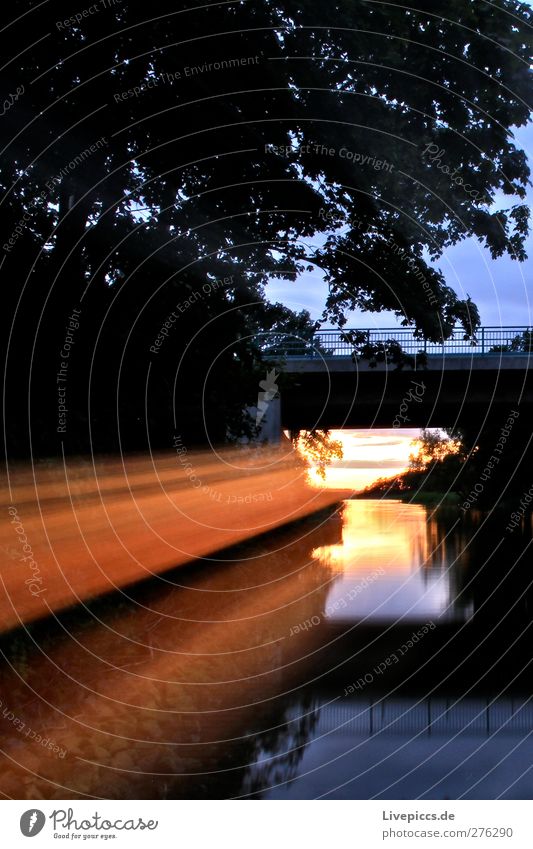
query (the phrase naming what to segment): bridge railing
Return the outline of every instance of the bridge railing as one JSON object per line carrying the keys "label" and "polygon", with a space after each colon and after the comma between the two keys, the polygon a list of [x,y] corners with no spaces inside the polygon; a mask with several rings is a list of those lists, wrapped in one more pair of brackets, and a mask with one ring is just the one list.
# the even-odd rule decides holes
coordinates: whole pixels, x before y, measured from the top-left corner
{"label": "bridge railing", "polygon": [[356,334],[370,344],[383,343],[394,340],[398,342],[406,354],[414,355],[423,352],[429,355],[502,355],[523,352],[533,354],[533,332],[531,328],[518,326],[498,327],[485,326],[478,329],[475,339],[466,339],[463,328],[456,328],[452,336],[443,342],[434,343],[416,337],[414,330],[401,328],[363,329],[357,328],[338,330],[320,330],[315,333],[313,339],[308,341],[294,337],[283,340],[272,353],[279,353],[289,357],[319,358],[323,356],[350,357],[354,349],[354,345],[350,338],[351,334]]}

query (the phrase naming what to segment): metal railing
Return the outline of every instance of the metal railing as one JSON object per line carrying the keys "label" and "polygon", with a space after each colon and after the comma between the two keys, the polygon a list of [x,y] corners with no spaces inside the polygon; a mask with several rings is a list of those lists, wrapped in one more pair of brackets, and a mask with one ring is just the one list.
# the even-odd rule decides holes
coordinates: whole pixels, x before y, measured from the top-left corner
{"label": "metal railing", "polygon": [[316,332],[311,340],[307,340],[290,337],[284,339],[275,346],[277,353],[290,357],[318,358],[323,357],[350,357],[356,347],[352,340],[355,336],[360,344],[368,343],[372,345],[393,340],[399,343],[406,354],[415,355],[422,352],[428,355],[473,355],[477,356],[514,354],[519,353],[533,354],[533,329],[527,327],[510,326],[506,327],[480,327],[476,332],[475,339],[465,339],[465,331],[457,327],[452,336],[442,342],[431,342],[415,337],[415,330],[400,328],[366,329],[321,330]]}
{"label": "metal railing", "polygon": [[451,699],[432,697],[423,701],[405,698],[385,698],[375,702],[370,699],[355,698],[321,707],[315,733],[318,735],[331,732],[369,736],[374,734],[391,735],[396,733],[413,735],[418,734],[451,736],[465,732],[471,735],[507,734],[524,736],[530,733],[533,721],[533,704],[526,699],[499,698],[493,700],[477,698]]}

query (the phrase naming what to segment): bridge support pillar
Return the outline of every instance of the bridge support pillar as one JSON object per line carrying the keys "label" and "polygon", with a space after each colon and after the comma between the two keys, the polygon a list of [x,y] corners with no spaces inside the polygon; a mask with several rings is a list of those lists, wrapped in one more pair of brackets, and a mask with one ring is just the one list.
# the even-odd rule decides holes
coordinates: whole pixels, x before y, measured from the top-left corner
{"label": "bridge support pillar", "polygon": [[279,445],[282,439],[281,414],[281,401],[279,397],[272,399],[260,410],[256,407],[248,407],[247,411],[252,417],[254,421],[259,427],[259,432],[253,442],[261,444],[266,443],[274,445]]}

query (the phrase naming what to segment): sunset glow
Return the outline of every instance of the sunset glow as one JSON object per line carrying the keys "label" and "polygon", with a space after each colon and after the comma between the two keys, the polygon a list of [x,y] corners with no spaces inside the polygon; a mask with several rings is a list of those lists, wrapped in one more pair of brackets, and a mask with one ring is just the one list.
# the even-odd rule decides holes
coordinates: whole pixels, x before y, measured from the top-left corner
{"label": "sunset glow", "polygon": [[324,481],[312,470],[310,475],[313,485],[331,488],[359,491],[365,488],[380,478],[393,476],[406,470],[409,462],[409,456],[417,450],[412,441],[417,439],[420,433],[420,429],[392,429],[336,430],[331,431],[332,438],[341,441],[343,446],[343,459],[334,461],[328,466]]}
{"label": "sunset glow", "polygon": [[[450,608],[451,590],[449,577],[444,570],[437,567],[428,543],[428,525],[426,510],[420,505],[405,505],[398,501],[348,500],[343,505],[342,542],[319,547],[312,554],[342,577],[342,581],[333,582],[326,605],[326,614],[330,620],[349,620],[370,618],[374,620],[395,620],[399,617],[421,621],[425,619],[453,615]],[[356,591],[364,578],[368,581],[363,592]]]}

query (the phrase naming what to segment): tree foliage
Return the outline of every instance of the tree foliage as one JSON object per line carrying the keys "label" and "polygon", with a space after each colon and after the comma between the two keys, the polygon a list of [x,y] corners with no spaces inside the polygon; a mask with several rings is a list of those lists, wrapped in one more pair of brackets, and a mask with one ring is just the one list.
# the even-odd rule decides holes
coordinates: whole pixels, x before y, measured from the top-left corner
{"label": "tree foliage", "polygon": [[[429,340],[447,337],[458,321],[471,336],[480,320],[474,305],[447,286],[435,263],[446,247],[473,235],[496,255],[523,259],[529,220],[524,200],[529,173],[525,155],[514,143],[511,128],[525,124],[530,114],[531,9],[521,2],[422,1],[415,10],[402,4],[336,0],[333,6],[310,0],[255,0],[194,6],[161,0],[156,7],[105,0],[77,21],[70,3],[13,0],[4,31],[3,91],[18,94],[2,115],[3,157],[0,169],[4,290],[10,323],[7,399],[14,409],[29,410],[34,445],[58,447],[56,381],[67,317],[76,306],[82,311],[69,366],[68,396],[70,424],[64,443],[73,450],[99,445],[111,448],[166,444],[175,428],[198,440],[225,438],[226,424],[257,392],[258,330],[272,333],[273,350],[282,351],[283,321],[306,339],[313,330],[306,317],[265,306],[265,284],[274,277],[297,280],[308,267],[320,266],[330,287],[323,317],[341,328],[350,310],[392,310]],[[17,447],[30,435],[19,423],[8,428],[8,439]],[[160,346],[153,345],[174,310],[176,318]]]}
{"label": "tree foliage", "polygon": [[315,430],[309,431],[300,431],[293,435],[293,441],[295,445],[307,466],[316,472],[321,479],[325,481],[326,471],[327,467],[335,460],[339,460],[343,458],[343,449],[341,441],[333,439],[329,430]]}
{"label": "tree foliage", "polygon": [[527,329],[527,330],[515,335],[511,341],[507,344],[493,346],[490,350],[490,352],[497,353],[508,353],[512,352],[523,353],[531,353],[533,350],[533,329]]}
{"label": "tree foliage", "polygon": [[416,450],[409,456],[409,469],[412,471],[425,471],[434,465],[444,462],[449,457],[455,455],[460,455],[464,458],[464,449],[460,436],[452,436],[449,432],[429,429],[423,429],[419,437],[414,443]]}

